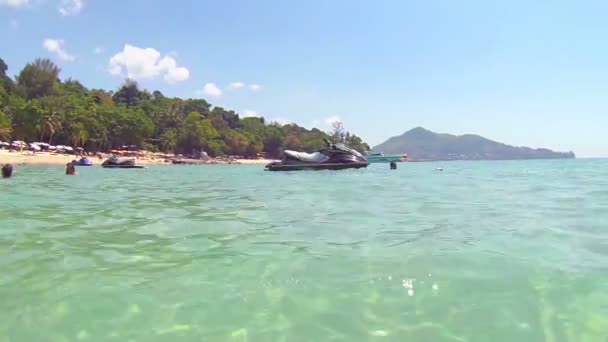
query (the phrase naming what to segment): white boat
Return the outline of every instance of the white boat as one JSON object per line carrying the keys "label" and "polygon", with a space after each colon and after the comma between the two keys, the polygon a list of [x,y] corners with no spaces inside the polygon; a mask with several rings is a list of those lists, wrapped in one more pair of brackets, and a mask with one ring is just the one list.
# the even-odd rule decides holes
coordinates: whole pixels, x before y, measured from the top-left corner
{"label": "white boat", "polygon": [[367,158],[369,163],[389,163],[394,161],[395,162],[402,162],[407,160],[407,155],[384,155],[383,153],[369,152],[368,151]]}

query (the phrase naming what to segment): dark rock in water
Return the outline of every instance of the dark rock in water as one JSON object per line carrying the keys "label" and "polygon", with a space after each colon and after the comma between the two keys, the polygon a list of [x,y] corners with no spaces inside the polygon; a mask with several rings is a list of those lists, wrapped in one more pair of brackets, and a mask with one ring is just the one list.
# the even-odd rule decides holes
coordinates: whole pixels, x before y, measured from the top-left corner
{"label": "dark rock in water", "polygon": [[375,152],[381,152],[385,154],[407,154],[409,159],[415,161],[450,160],[504,160],[527,159],[570,159],[575,157],[574,152],[555,152],[544,148],[534,149],[527,147],[516,147],[493,141],[477,135],[468,134],[462,135],[440,134],[418,127],[406,132],[400,136],[393,137],[372,149]]}

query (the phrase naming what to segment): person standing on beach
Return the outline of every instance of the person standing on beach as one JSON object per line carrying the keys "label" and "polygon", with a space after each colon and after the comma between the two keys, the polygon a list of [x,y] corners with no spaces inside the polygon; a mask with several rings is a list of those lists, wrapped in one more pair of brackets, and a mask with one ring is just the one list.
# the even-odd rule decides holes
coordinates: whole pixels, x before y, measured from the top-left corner
{"label": "person standing on beach", "polygon": [[3,165],[1,171],[3,179],[4,178],[9,178],[12,176],[13,168],[12,164],[8,164]]}

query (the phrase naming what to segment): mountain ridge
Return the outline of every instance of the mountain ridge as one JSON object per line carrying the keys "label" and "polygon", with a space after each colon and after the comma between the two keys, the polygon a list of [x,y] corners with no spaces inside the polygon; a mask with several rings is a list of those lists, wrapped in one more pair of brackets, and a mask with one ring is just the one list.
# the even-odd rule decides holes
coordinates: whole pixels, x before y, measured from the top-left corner
{"label": "mountain ridge", "polygon": [[544,148],[536,148],[513,146],[499,142],[474,134],[455,135],[447,133],[436,133],[420,126],[409,130],[398,136],[391,137],[384,142],[374,147],[371,151],[389,154],[407,154],[409,159],[421,161],[426,160],[507,160],[534,159],[571,159],[576,157],[573,152],[557,152]]}

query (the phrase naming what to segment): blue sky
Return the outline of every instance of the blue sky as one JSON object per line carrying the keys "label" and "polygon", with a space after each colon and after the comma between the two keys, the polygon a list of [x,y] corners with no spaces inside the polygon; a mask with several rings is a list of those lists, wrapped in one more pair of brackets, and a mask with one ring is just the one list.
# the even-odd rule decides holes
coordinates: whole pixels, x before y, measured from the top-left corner
{"label": "blue sky", "polygon": [[50,57],[62,67],[62,78],[75,77],[88,87],[116,89],[129,73],[145,88],[180,97],[202,97],[214,104],[252,115],[259,113],[268,119],[292,121],[305,126],[327,128],[327,121],[339,117],[347,128],[374,145],[416,126],[449,133],[475,133],[510,144],[575,151],[579,156],[608,156],[608,143],[603,132],[608,125],[608,19],[608,1],[520,1],[388,0],[368,1],[346,0],[313,0],[296,2],[272,0],[173,1],[147,0],[0,0],[0,54],[14,74],[35,57]]}

